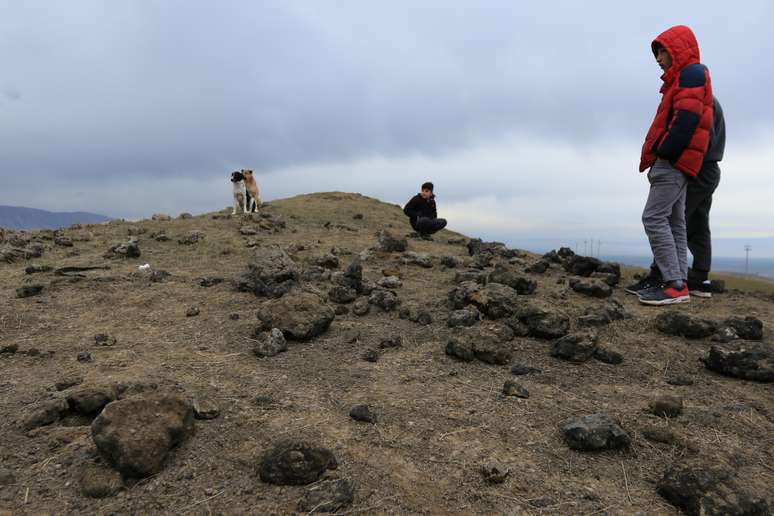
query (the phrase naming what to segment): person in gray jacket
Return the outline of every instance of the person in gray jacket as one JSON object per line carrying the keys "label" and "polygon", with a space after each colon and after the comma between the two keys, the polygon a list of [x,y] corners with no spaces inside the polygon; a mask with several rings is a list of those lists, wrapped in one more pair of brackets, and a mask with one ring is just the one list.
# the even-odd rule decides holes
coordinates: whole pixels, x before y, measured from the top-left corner
{"label": "person in gray jacket", "polygon": [[[688,271],[688,287],[692,295],[700,297],[712,297],[708,276],[711,269],[712,253],[711,233],[709,219],[713,195],[720,181],[721,170],[718,164],[723,158],[725,146],[725,122],[722,108],[717,98],[713,98],[714,113],[711,140],[699,174],[687,182],[686,205],[687,245],[693,257],[693,265]],[[654,261],[649,275],[638,282],[626,288],[627,292],[635,294],[640,291],[663,283],[661,273]]]}

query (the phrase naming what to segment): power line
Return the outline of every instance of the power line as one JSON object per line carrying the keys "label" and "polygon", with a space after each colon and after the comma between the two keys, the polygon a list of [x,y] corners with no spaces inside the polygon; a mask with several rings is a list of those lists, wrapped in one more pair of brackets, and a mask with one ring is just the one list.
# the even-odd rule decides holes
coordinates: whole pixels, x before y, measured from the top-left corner
{"label": "power line", "polygon": [[749,275],[749,255],[752,249],[752,245],[745,245],[744,248],[746,254],[745,273],[747,275]]}

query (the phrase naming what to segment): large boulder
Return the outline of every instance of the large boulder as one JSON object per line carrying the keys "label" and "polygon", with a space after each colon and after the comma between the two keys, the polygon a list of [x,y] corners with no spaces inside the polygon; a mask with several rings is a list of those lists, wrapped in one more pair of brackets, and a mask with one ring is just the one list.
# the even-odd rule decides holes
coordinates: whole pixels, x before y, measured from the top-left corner
{"label": "large boulder", "polygon": [[389,253],[394,252],[405,252],[408,244],[405,238],[399,237],[385,229],[379,231],[377,234],[378,241],[376,246],[376,250]]}
{"label": "large boulder", "polygon": [[711,336],[717,329],[717,324],[713,321],[696,317],[682,312],[672,311],[666,311],[657,316],[655,321],[657,329],[665,334],[689,338],[705,338]]}
{"label": "large boulder", "polygon": [[599,279],[580,279],[574,278],[569,280],[569,285],[575,292],[592,297],[601,298],[606,298],[612,296],[612,288],[605,282]]}
{"label": "large boulder", "polygon": [[171,450],[194,433],[194,413],[190,403],[176,396],[160,394],[152,394],[144,397],[130,397],[109,403],[91,425],[91,432],[93,440],[100,453],[109,464],[126,477],[142,478],[160,472]]}
{"label": "large boulder", "polygon": [[519,294],[526,295],[534,293],[537,287],[537,283],[533,280],[517,274],[514,268],[506,266],[502,264],[497,264],[493,272],[489,273],[488,282],[506,285],[514,289]]}
{"label": "large boulder", "polygon": [[316,481],[327,469],[337,469],[337,462],[332,452],[327,449],[313,446],[301,441],[286,440],[275,444],[262,458],[259,467],[259,472],[261,480],[268,483],[280,485],[306,485]]}
{"label": "large boulder", "polygon": [[741,339],[750,340],[761,340],[763,336],[763,323],[758,318],[751,316],[747,316],[743,318],[739,317],[733,317],[729,318],[724,321],[725,325],[732,328]]}
{"label": "large boulder", "polygon": [[575,363],[582,363],[587,361],[593,357],[597,347],[596,337],[589,335],[567,335],[558,339],[552,343],[551,352],[551,356]]}
{"label": "large boulder", "polygon": [[512,347],[508,341],[513,338],[513,333],[503,332],[492,326],[484,326],[479,328],[469,329],[451,337],[447,342],[445,349],[446,354],[464,361],[470,361],[477,359],[490,364],[503,365],[509,363],[512,357]]}
{"label": "large boulder", "polygon": [[625,319],[629,316],[625,309],[618,301],[611,300],[601,307],[590,307],[585,310],[583,315],[578,318],[579,325],[584,326],[604,326],[609,324],[614,321]]}
{"label": "large boulder", "polygon": [[713,345],[708,354],[703,360],[706,368],[724,375],[755,381],[769,383],[774,382],[774,347],[768,344],[761,343],[740,342],[731,344]]}
{"label": "large boulder", "polygon": [[472,293],[469,297],[467,301],[473,304],[483,313],[492,319],[497,319],[507,317],[511,315],[517,310],[521,303],[518,292],[509,286],[497,283],[489,283],[484,287]]}
{"label": "large boulder", "polygon": [[559,338],[568,334],[570,329],[570,321],[568,317],[560,313],[548,311],[532,306],[527,305],[520,308],[513,316],[523,323],[528,328],[528,335],[538,338],[551,340]]}
{"label": "large boulder", "polygon": [[571,449],[582,451],[591,451],[626,448],[630,445],[631,440],[628,434],[607,414],[598,413],[585,416],[572,418],[562,423],[561,430],[565,441]]}
{"label": "large boulder", "polygon": [[286,338],[292,340],[308,340],[326,331],[335,317],[335,311],[319,297],[311,293],[301,292],[294,294],[290,294],[278,299],[269,300],[260,308],[257,315],[260,322],[258,330],[268,331],[274,328],[279,328]]}
{"label": "large boulder", "polygon": [[298,283],[299,275],[299,268],[287,253],[282,249],[276,246],[260,246],[253,249],[251,258],[248,264],[248,270],[238,275],[233,282],[236,290],[253,292],[255,295],[273,298],[279,298],[289,291]]}
{"label": "large boulder", "polygon": [[733,472],[714,467],[683,465],[669,467],[657,485],[657,492],[670,503],[682,509],[690,516],[714,516],[729,515],[752,516],[765,516],[770,514],[767,502],[762,498],[756,497],[740,488],[737,483]]}

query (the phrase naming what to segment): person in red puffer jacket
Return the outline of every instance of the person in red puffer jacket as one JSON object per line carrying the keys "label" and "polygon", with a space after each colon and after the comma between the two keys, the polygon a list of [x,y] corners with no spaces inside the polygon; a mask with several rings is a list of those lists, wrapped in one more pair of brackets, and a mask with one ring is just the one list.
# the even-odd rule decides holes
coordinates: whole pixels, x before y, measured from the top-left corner
{"label": "person in red puffer jacket", "polygon": [[663,284],[636,293],[643,304],[664,305],[691,301],[686,281],[688,276],[685,207],[687,180],[696,176],[701,168],[710,141],[713,121],[713,98],[709,70],[701,63],[698,43],[691,29],[685,26],[675,26],[662,33],[651,44],[652,51],[663,72],[662,98],[642,149],[640,171],[649,170],[650,191],[643,213],[642,220],[656,263],[662,274]]}

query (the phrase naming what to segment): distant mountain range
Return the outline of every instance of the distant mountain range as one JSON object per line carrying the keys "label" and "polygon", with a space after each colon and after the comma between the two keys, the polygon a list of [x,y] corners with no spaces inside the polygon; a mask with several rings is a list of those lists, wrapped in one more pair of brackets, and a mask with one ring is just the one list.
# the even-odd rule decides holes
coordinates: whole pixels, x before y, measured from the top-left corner
{"label": "distant mountain range", "polygon": [[22,207],[6,206],[0,205],[0,228],[15,230],[50,229],[56,229],[78,223],[86,224],[91,223],[97,223],[110,220],[110,217],[98,214],[83,212],[54,212],[38,209]]}

